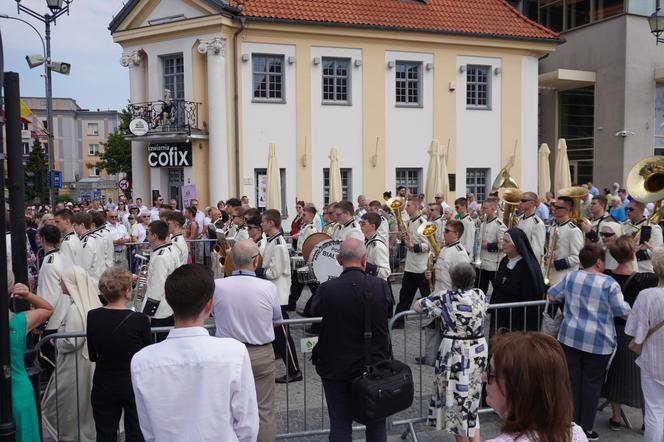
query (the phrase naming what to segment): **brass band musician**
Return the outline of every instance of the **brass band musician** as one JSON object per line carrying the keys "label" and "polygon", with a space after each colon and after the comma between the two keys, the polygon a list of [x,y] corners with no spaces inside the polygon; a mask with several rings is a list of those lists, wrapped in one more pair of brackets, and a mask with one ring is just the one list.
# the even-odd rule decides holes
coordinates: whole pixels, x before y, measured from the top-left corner
{"label": "brass band musician", "polygon": [[478,252],[480,255],[481,262],[477,271],[478,275],[476,285],[485,293],[487,293],[489,283],[493,281],[502,253],[502,241],[507,228],[498,215],[498,200],[494,198],[489,198],[482,203],[482,210],[484,217],[480,227],[480,242]]}
{"label": "brass band musician", "polygon": [[455,209],[459,215],[459,219],[464,225],[464,230],[460,240],[461,243],[469,254],[471,261],[475,259],[473,252],[475,241],[475,234],[476,232],[475,223],[468,213],[467,198],[460,197],[455,200]]}
{"label": "brass band musician", "polygon": [[518,221],[517,225],[525,234],[532,248],[534,254],[539,264],[541,265],[544,252],[544,247],[546,235],[546,227],[544,223],[535,213],[537,207],[539,203],[537,195],[533,192],[525,192],[522,197],[519,204],[519,211],[521,215]]}
{"label": "brass band musician", "polygon": [[600,232],[602,224],[606,222],[615,222],[615,220],[607,211],[608,202],[606,196],[602,195],[598,195],[593,197],[592,201],[591,201],[589,210],[591,217],[590,223],[583,223],[579,226],[585,234],[587,242],[594,243],[600,242]]}
{"label": "brass band musician", "polygon": [[662,246],[663,240],[662,231],[661,227],[657,224],[650,223],[645,216],[645,204],[635,200],[631,200],[627,208],[627,213],[628,219],[622,223],[623,230],[624,234],[632,236],[638,243],[638,249],[636,253],[636,257],[638,264],[638,272],[653,272],[650,250],[657,247]]}
{"label": "brass band musician", "polygon": [[[547,250],[547,255],[553,253],[551,260],[551,267],[549,271],[549,285],[552,286],[559,282],[566,274],[578,269],[579,263],[579,253],[584,244],[584,236],[581,230],[571,221],[570,216],[574,203],[572,198],[565,196],[558,197],[554,205],[554,213],[555,221],[552,226],[549,241],[549,248],[552,248],[552,238],[555,238],[555,250]],[[544,268],[545,275],[549,259],[544,262]]]}

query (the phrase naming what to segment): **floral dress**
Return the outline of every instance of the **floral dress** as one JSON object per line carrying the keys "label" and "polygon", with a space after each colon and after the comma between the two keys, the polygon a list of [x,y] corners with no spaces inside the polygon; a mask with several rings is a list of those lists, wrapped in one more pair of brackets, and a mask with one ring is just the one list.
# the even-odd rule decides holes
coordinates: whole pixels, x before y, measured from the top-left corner
{"label": "floral dress", "polygon": [[466,291],[458,289],[438,292],[420,300],[420,304],[424,313],[433,318],[440,317],[442,321],[443,337],[437,356],[435,366],[435,392],[431,400],[428,419],[429,425],[435,425],[438,430],[444,429],[455,435],[470,438],[479,427],[478,412],[480,405],[482,386],[481,375],[487,366],[488,349],[484,334],[484,322],[488,305],[485,294],[479,288]]}

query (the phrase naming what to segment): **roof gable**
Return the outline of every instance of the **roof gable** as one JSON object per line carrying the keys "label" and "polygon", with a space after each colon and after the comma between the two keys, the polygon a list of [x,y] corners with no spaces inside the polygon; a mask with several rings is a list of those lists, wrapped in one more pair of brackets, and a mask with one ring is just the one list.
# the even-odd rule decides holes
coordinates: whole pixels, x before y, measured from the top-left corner
{"label": "roof gable", "polygon": [[111,33],[170,22],[206,16],[222,12],[229,7],[223,0],[129,0],[124,6],[113,18],[109,26]]}

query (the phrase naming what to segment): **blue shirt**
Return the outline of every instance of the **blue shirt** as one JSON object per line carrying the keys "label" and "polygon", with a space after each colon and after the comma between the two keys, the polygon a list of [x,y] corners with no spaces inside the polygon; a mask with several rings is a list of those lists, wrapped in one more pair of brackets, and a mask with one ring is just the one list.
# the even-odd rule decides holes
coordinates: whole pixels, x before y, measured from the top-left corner
{"label": "blue shirt", "polygon": [[628,303],[624,299],[620,286],[614,279],[606,275],[579,270],[568,273],[561,281],[549,289],[548,294],[553,299],[564,303],[563,319],[559,333],[558,340],[563,344],[584,352],[604,355],[612,353],[617,344],[614,317],[625,316],[629,314],[631,310]]}
{"label": "blue shirt", "polygon": [[609,212],[612,217],[619,223],[627,219],[627,216],[626,211],[624,206],[621,206],[616,208],[614,207],[610,208]]}
{"label": "blue shirt", "polygon": [[535,213],[540,219],[546,223],[548,223],[549,217],[550,217],[550,213],[549,209],[546,204],[547,203],[540,203],[537,207],[535,211]]}

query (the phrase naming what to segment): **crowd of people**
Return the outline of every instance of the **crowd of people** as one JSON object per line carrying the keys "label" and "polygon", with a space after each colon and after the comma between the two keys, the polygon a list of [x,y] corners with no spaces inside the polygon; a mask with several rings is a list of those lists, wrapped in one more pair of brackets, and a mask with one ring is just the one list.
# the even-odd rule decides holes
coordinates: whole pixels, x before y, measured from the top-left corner
{"label": "crowd of people", "polygon": [[[43,361],[55,359],[55,368],[42,397],[41,414],[44,430],[60,440],[116,440],[121,430],[127,441],[196,439],[275,441],[275,383],[302,382],[298,353],[288,326],[280,324],[293,313],[323,319],[306,331],[320,336],[312,358],[324,387],[330,420],[330,441],[351,440],[351,382],[364,371],[365,309],[371,309],[371,356],[383,360],[391,354],[388,322],[394,314],[393,329],[406,327],[410,309],[427,316],[427,347],[434,349],[414,362],[435,367],[428,423],[463,440],[480,441],[479,412],[483,396],[500,417],[504,434],[493,440],[581,441],[599,439],[594,427],[600,396],[612,402],[611,429],[620,430],[622,405],[644,409],[645,440],[660,442],[664,431],[664,334],[654,327],[664,320],[664,252],[661,227],[647,219],[654,208],[630,197],[617,184],[603,193],[587,182],[587,196],[576,198],[522,192],[515,215],[505,215],[508,204],[495,193],[478,203],[472,194],[447,203],[442,192],[428,199],[401,187],[373,201],[360,194],[356,204],[346,200],[327,204],[319,212],[314,204],[298,200],[289,232],[284,229],[281,211],[251,208],[246,197],[230,199],[199,211],[197,199],[184,209],[157,196],[149,210],[141,199],[57,205],[54,209],[29,207],[25,214],[30,280],[15,283],[8,255],[10,294],[31,304],[29,311],[10,313],[14,414],[21,441],[39,440],[37,409],[22,358],[27,333],[85,332],[85,337],[62,338],[42,344]],[[340,275],[328,281],[300,280],[298,273],[306,263],[303,246],[314,233],[324,233],[339,244]],[[539,332],[542,305],[502,309],[499,304],[545,300],[545,296],[562,319],[554,337]],[[366,425],[366,440],[383,441],[387,438],[384,418]],[[275,378],[275,355],[283,361],[287,374]],[[298,304],[306,285],[312,294],[302,310]],[[393,291],[394,274],[402,275],[399,292]],[[214,319],[214,336],[204,327],[211,315]],[[640,356],[629,348],[642,343]]]}

